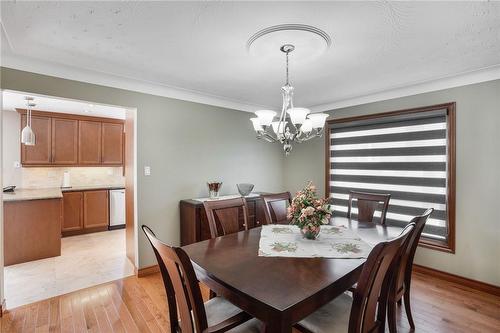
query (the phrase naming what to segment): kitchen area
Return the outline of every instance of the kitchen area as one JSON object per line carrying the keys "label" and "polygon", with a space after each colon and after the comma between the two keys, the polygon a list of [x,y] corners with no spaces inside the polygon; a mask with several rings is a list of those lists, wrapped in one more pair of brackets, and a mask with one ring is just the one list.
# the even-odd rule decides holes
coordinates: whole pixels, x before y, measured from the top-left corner
{"label": "kitchen area", "polygon": [[124,171],[125,137],[124,126],[125,112],[124,108],[42,96],[32,96],[16,92],[3,92],[3,172],[2,176],[3,190],[5,288],[8,309],[14,307],[117,279],[134,274],[134,266],[126,257],[125,230],[125,175]]}

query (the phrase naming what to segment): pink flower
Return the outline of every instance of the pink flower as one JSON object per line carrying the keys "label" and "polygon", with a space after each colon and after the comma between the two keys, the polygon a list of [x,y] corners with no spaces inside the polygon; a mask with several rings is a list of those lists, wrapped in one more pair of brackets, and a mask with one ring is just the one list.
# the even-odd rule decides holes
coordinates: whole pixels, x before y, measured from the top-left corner
{"label": "pink flower", "polygon": [[310,216],[314,214],[315,208],[311,206],[307,207],[303,209],[302,209],[301,213],[305,216]]}

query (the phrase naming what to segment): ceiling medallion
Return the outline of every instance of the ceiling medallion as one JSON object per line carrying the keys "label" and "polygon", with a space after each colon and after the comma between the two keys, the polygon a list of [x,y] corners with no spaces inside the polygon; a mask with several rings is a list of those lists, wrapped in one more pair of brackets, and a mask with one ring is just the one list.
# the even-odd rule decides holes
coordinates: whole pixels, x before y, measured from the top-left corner
{"label": "ceiling medallion", "polygon": [[[286,80],[285,84],[281,89],[283,103],[279,117],[276,120],[277,112],[270,110],[259,110],[255,112],[257,117],[250,119],[257,134],[257,139],[263,139],[269,142],[278,142],[282,144],[286,156],[289,155],[292,149],[292,143],[299,143],[307,141],[313,138],[322,136],[325,123],[328,114],[322,113],[317,113],[311,114],[309,109],[300,107],[294,107],[293,100],[294,87],[290,84],[289,73],[289,55],[300,47],[292,43],[294,34],[297,38],[298,44],[306,47],[315,44],[314,39],[318,40],[328,48],[331,44],[331,40],[326,32],[311,26],[291,24],[268,27],[260,31],[253,35],[247,42],[247,49],[251,52],[252,48],[262,38],[267,37],[268,44],[274,45],[278,42],[279,47],[273,46],[272,51],[279,50],[285,54],[286,62]],[[313,38],[307,38],[302,32],[308,34],[312,34]],[[280,32],[284,34],[272,36],[270,36]],[[302,33],[295,34],[296,30]]]}

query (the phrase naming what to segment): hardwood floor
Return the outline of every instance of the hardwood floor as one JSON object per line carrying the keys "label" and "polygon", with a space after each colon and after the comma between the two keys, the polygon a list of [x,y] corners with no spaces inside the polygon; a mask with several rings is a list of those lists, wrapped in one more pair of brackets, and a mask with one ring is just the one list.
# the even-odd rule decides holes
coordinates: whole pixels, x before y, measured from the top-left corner
{"label": "hardwood floor", "polygon": [[[169,327],[164,288],[159,274],[138,278],[134,276],[52,298],[10,310],[5,315],[1,320],[1,332],[127,332],[169,332]],[[413,313],[417,327],[416,332],[454,332],[500,332],[500,297],[480,292],[435,278],[415,273],[413,279],[412,291]],[[398,332],[410,332],[403,310],[399,312]],[[203,287],[203,295],[208,299],[208,290]]]}

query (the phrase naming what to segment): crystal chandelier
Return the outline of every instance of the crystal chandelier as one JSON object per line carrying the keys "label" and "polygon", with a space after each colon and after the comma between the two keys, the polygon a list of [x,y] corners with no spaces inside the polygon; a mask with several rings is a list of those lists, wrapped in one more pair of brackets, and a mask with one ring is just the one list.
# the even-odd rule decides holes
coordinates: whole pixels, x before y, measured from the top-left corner
{"label": "crystal chandelier", "polygon": [[278,119],[275,119],[277,112],[270,110],[260,110],[255,112],[257,117],[250,119],[257,134],[257,139],[263,139],[271,143],[278,142],[282,144],[286,157],[292,149],[292,142],[301,143],[307,141],[313,138],[322,136],[325,123],[328,114],[322,113],[315,113],[311,114],[308,108],[294,107],[293,102],[293,96],[294,88],[290,85],[289,76],[289,54],[295,49],[294,45],[286,44],[279,49],[286,54],[286,83],[281,89],[283,101],[282,109]]}

